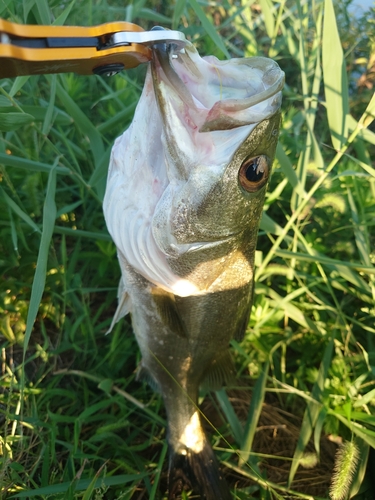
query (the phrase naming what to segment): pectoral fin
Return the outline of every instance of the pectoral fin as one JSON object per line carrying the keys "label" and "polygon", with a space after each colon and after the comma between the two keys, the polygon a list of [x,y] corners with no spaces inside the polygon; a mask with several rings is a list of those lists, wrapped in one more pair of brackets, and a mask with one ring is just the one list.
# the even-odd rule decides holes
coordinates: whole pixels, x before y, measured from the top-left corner
{"label": "pectoral fin", "polygon": [[175,333],[179,336],[184,338],[188,337],[183,323],[181,319],[175,299],[174,295],[157,287],[153,287],[151,292],[153,297],[153,300],[155,304],[160,317],[164,324],[169,327],[171,331]]}
{"label": "pectoral fin", "polygon": [[130,297],[125,288],[125,285],[121,277],[119,284],[118,291],[118,305],[114,316],[111,323],[110,327],[106,333],[109,334],[112,330],[114,326],[118,321],[129,313],[131,309],[131,302]]}

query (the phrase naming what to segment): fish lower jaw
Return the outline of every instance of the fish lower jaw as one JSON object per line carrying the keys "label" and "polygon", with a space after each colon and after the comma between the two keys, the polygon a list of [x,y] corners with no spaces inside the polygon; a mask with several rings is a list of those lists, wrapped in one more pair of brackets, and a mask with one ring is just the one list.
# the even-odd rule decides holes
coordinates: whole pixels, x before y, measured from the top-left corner
{"label": "fish lower jaw", "polygon": [[221,245],[226,244],[231,241],[235,239],[242,231],[241,231],[225,236],[221,236],[216,239],[212,241],[200,241],[193,243],[170,243],[166,246],[160,247],[163,253],[168,257],[173,258],[177,258],[186,254],[196,252],[202,250],[207,250],[216,248]]}

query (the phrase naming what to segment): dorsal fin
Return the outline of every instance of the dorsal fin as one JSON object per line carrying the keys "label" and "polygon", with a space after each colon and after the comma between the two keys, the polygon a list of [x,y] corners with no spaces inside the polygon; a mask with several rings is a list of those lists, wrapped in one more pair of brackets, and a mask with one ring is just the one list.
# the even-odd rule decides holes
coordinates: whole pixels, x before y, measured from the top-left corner
{"label": "dorsal fin", "polygon": [[158,287],[153,287],[151,291],[153,299],[160,317],[164,324],[169,327],[171,331],[177,334],[178,336],[186,338],[187,334],[183,323],[179,313],[177,304],[175,298],[173,294],[162,289]]}
{"label": "dorsal fin", "polygon": [[201,387],[206,390],[215,391],[221,389],[222,387],[231,383],[235,380],[235,371],[232,359],[229,350],[226,351],[213,360],[211,364],[205,372],[203,382],[202,380]]}

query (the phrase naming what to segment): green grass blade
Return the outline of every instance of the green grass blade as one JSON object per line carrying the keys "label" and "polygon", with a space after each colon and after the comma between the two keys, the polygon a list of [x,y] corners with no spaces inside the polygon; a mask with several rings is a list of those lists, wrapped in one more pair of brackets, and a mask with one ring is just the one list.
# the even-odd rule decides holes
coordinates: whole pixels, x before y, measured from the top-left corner
{"label": "green grass blade", "polygon": [[9,11],[9,4],[13,3],[12,2],[12,0],[3,0],[3,1],[0,5],[0,15],[4,15],[2,14],[6,11],[7,15]]}
{"label": "green grass blade", "polygon": [[49,165],[44,163],[31,160],[3,153],[0,152],[0,164],[7,165],[12,167],[19,168],[29,170],[32,172],[45,172],[49,173],[52,168],[59,174],[70,174],[73,172],[71,170],[65,167],[57,167]]}
{"label": "green grass blade", "polygon": [[272,39],[274,35],[275,25],[275,21],[273,13],[273,5],[271,1],[269,0],[259,0],[259,3],[261,7],[262,13],[264,17],[264,21],[268,37]]}
{"label": "green grass blade", "polygon": [[266,362],[260,375],[254,387],[252,394],[251,402],[248,415],[243,434],[244,438],[241,447],[239,465],[240,466],[248,461],[254,438],[259,419],[261,413],[266,391],[266,385],[269,369],[269,362]]}
{"label": "green grass blade", "polygon": [[100,199],[103,200],[105,191],[107,173],[108,171],[108,166],[110,158],[111,152],[111,148],[108,148],[103,154],[101,158],[97,162],[96,167],[92,175],[89,180],[89,185],[95,188]]}
{"label": "green grass blade", "polygon": [[20,76],[15,79],[10,91],[9,92],[10,97],[14,97],[24,86],[27,82],[29,80],[30,76]]}
{"label": "green grass blade", "polygon": [[105,466],[105,464],[103,464],[97,472],[86,490],[84,493],[82,497],[82,500],[90,500],[93,493],[94,492],[98,477],[99,477],[102,471]]}
{"label": "green grass blade", "polygon": [[71,0],[73,1],[69,4],[67,6],[63,11],[55,20],[52,24],[56,26],[59,26],[64,25],[65,22],[72,9],[76,2],[76,0]]}
{"label": "green grass blade", "polygon": [[137,15],[139,17],[143,19],[145,19],[153,21],[156,23],[160,23],[161,25],[170,24],[172,23],[172,20],[166,16],[159,13],[155,12],[155,10],[145,7],[141,9]]}
{"label": "green grass blade", "polygon": [[[262,496],[250,497],[249,496],[239,497],[238,498],[249,500],[255,500],[255,498],[261,498],[261,500],[271,500],[275,499],[282,500],[294,500],[298,499],[311,500],[327,500],[327,498],[315,496],[313,497],[309,494],[298,492],[300,491],[293,490],[287,487],[262,478],[257,472],[253,472],[250,468],[242,468],[229,462],[224,461],[223,464],[240,475],[250,479],[257,484],[262,486],[265,490],[265,492],[261,492]],[[279,495],[277,491],[282,492],[284,496]]]}
{"label": "green grass blade", "polygon": [[39,14],[39,18],[38,20],[40,24],[49,25],[51,22],[51,18],[49,6],[47,0],[36,0],[35,5],[36,3],[37,11],[36,13],[34,8],[35,15]]}
{"label": "green grass blade", "polygon": [[226,58],[230,59],[230,54],[226,48],[222,38],[217,32],[211,21],[207,18],[203,10],[198,3],[197,0],[188,0],[191,6],[192,7],[207,33],[215,44],[222,52]]}
{"label": "green grass blade", "polygon": [[98,124],[97,130],[102,134],[107,132],[121,124],[127,123],[132,117],[137,104],[136,102],[132,102],[124,109],[118,112],[108,120],[103,122],[99,126]]}
{"label": "green grass blade", "polygon": [[364,480],[368,464],[369,454],[370,449],[369,445],[359,438],[356,438],[355,442],[359,449],[360,457],[359,463],[355,472],[350,489],[348,497],[351,498],[355,497],[358,493]]}
{"label": "green grass blade", "polygon": [[172,19],[172,29],[175,30],[178,28],[179,22],[186,6],[186,0],[176,0]]}
{"label": "green grass blade", "polygon": [[[337,411],[329,409],[328,414],[334,416],[347,427],[348,427],[355,436],[360,438],[366,443],[373,448],[375,448],[375,431],[372,430],[356,422],[349,420]],[[371,422],[373,422],[373,414],[370,417]]]}
{"label": "green grass blade", "polygon": [[280,227],[271,217],[266,214],[268,213],[263,212],[260,224],[260,229],[265,231],[268,233],[279,235],[282,231],[281,225]]}
{"label": "green grass blade", "polygon": [[26,113],[12,112],[2,112],[0,115],[0,131],[5,131],[5,132],[18,130],[20,128],[33,122],[35,118],[31,115]]}
{"label": "green grass blade", "polygon": [[78,238],[82,237],[95,240],[112,241],[111,236],[107,233],[102,233],[90,231],[74,229],[66,227],[56,226],[55,225],[54,232],[58,234],[63,234],[71,236]]}
{"label": "green grass blade", "polygon": [[353,407],[353,408],[357,408],[362,407],[368,404],[372,404],[370,403],[375,400],[375,389],[372,389],[365,394],[359,399],[354,402]]}
{"label": "green grass blade", "polygon": [[12,200],[3,189],[0,185],[0,194],[10,209],[16,214],[23,220],[25,221],[27,225],[31,227],[33,231],[35,231],[39,233],[41,232],[39,228],[31,218]]}
{"label": "green grass blade", "polygon": [[304,415],[299,436],[290,471],[288,481],[288,487],[290,487],[298,468],[299,462],[309,441],[321,410],[321,405],[319,402],[324,389],[324,383],[327,377],[328,370],[331,362],[334,343],[332,338],[326,347],[319,370],[318,378],[313,387],[312,394],[313,401],[308,402]]}
{"label": "green grass blade", "polygon": [[[285,250],[277,250],[276,255],[286,258],[296,258],[303,261],[318,262],[338,272],[339,274],[344,273],[344,277],[355,284],[358,285],[365,290],[370,290],[366,286],[367,284],[363,281],[357,281],[357,275],[354,273],[349,273],[350,268],[358,271],[362,271],[366,273],[375,274],[374,267],[367,267],[358,262],[342,261],[328,257],[316,251],[311,255],[296,252],[292,252]],[[345,269],[349,270],[345,275]]]}
{"label": "green grass blade", "polygon": [[241,424],[235,412],[226,392],[224,388],[220,390],[216,391],[216,396],[221,408],[223,411],[228,422],[230,426],[234,437],[238,444],[242,443],[243,437],[243,429]]}
{"label": "green grass blade", "polygon": [[[10,220],[11,234],[12,241],[13,245],[13,248],[16,254],[18,255],[18,237],[14,221],[12,213],[12,211],[8,205],[8,211]],[[13,333],[11,329],[10,330],[11,335]],[[15,338],[13,334],[12,339],[14,339]]]}
{"label": "green grass blade", "polygon": [[57,75],[53,75],[49,77],[51,91],[50,89],[50,98],[45,117],[42,129],[42,134],[47,135],[52,123],[54,108],[56,92]]}
{"label": "green grass blade", "polygon": [[[364,140],[370,143],[375,145],[375,133],[370,130],[365,128],[365,129],[361,130],[357,137],[359,137]],[[357,119],[356,121],[353,116],[349,115],[347,118],[347,121],[348,127],[351,133],[358,125]]]}
{"label": "green grass blade", "polygon": [[58,218],[63,214],[69,213],[70,212],[74,212],[75,209],[81,205],[82,205],[83,201],[81,200],[80,200],[76,202],[68,205],[66,205],[59,209],[56,215],[56,218]]}
{"label": "green grass blade", "polygon": [[293,36],[293,32],[291,28],[286,28],[284,24],[282,22],[281,27],[281,28],[284,38],[286,41],[289,52],[292,59],[297,60],[298,58],[298,50]]}
{"label": "green grass blade", "polygon": [[266,267],[271,260],[289,231],[309,201],[315,193],[322,185],[329,175],[332,170],[342,158],[345,154],[347,149],[353,142],[361,130],[365,127],[369,126],[372,122],[374,118],[374,114],[369,112],[370,105],[375,108],[375,98],[374,96],[369,105],[361,117],[356,128],[349,137],[345,145],[341,150],[337,152],[335,156],[326,168],[325,172],[318,178],[307,194],[305,199],[301,201],[283,229],[282,233],[281,233],[273,244],[272,247],[257,270],[255,276],[255,281],[257,281],[264,271]]}
{"label": "green grass blade", "polygon": [[51,465],[51,458],[52,458],[50,454],[51,452],[50,445],[48,444],[43,446],[42,452],[41,454],[42,458],[41,479],[41,486],[43,487],[48,486],[49,482],[49,472]]}
{"label": "green grass blade", "polygon": [[372,267],[372,263],[370,257],[371,249],[367,248],[366,241],[363,229],[360,224],[359,216],[355,202],[352,194],[350,188],[348,188],[348,199],[354,226],[354,233],[357,247],[362,260],[366,266]]}
{"label": "green grass blade", "polygon": [[[58,484],[53,484],[46,487],[39,488],[32,490],[21,491],[16,494],[11,496],[10,498],[28,498],[39,497],[43,495],[55,495],[61,493],[66,493],[69,489],[71,482],[65,482]],[[102,487],[119,485],[131,482],[138,482],[149,474],[145,472],[144,473],[113,476],[97,479],[95,485],[95,489]],[[82,491],[87,489],[91,483],[91,479],[79,479],[75,486],[75,491]]]}
{"label": "green grass blade", "polygon": [[150,494],[149,500],[154,500],[159,497],[157,496],[159,484],[161,474],[163,469],[163,465],[166,455],[168,451],[168,443],[165,441],[161,452],[156,471],[155,470],[155,475]]}
{"label": "green grass blade", "polygon": [[326,418],[327,414],[327,410],[324,406],[321,410],[316,423],[314,431],[314,446],[318,457],[320,457],[320,445],[321,435],[323,428],[324,422]]}
{"label": "green grass blade", "polygon": [[46,277],[49,249],[54,227],[56,215],[55,195],[56,185],[56,170],[52,168],[49,175],[45,201],[43,212],[43,226],[36,267],[31,292],[30,302],[27,316],[26,329],[24,341],[23,360],[25,360],[26,353],[32,330],[39,308],[44,289]]}
{"label": "green grass blade", "polygon": [[85,114],[77,105],[65,90],[59,82],[57,82],[57,94],[67,112],[71,115],[82,134],[87,136],[89,140],[92,151],[95,164],[103,158],[104,151],[104,147],[101,135],[100,134]]}
{"label": "green grass blade", "polygon": [[296,193],[303,197],[307,194],[306,193],[298,178],[298,177],[288,156],[285,152],[283,147],[281,143],[278,143],[276,151],[276,157],[279,163],[281,169],[283,173],[288,180],[291,185]]}
{"label": "green grass blade", "polygon": [[322,53],[323,73],[327,112],[332,142],[335,149],[339,151],[345,142],[347,137],[347,116],[349,112],[349,106],[348,87],[346,69],[346,65],[336,22],[336,17],[332,0],[325,0],[323,28]]}
{"label": "green grass blade", "polygon": [[[347,154],[346,157],[350,159],[355,163],[357,164],[371,176],[375,178],[375,169],[370,166],[357,158],[356,158],[351,155]],[[340,175],[341,174],[337,175],[340,176]]]}
{"label": "green grass blade", "polygon": [[261,292],[270,298],[270,304],[273,306],[269,313],[264,315],[257,323],[257,328],[261,327],[264,324],[279,310],[286,312],[289,317],[306,329],[314,332],[315,334],[320,335],[320,333],[314,322],[297,307],[291,302],[298,297],[306,293],[306,288],[302,287],[293,291],[293,292],[284,297],[271,288],[263,284],[257,284],[256,289],[256,294]]}

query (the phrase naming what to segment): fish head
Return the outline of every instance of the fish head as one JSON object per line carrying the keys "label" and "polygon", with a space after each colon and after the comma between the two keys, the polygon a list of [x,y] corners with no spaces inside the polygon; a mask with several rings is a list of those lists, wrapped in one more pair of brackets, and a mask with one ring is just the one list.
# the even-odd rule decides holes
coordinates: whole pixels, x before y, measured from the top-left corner
{"label": "fish head", "polygon": [[152,226],[153,235],[158,246],[168,258],[169,264],[176,273],[200,283],[203,288],[214,279],[216,272],[208,273],[207,268],[203,273],[208,278],[202,280],[202,272],[195,271],[204,262],[219,262],[220,270],[229,260],[222,258],[239,250],[252,265],[258,228],[279,135],[281,90],[285,76],[275,62],[265,58],[235,59],[228,61],[220,61],[213,57],[201,58],[193,46],[188,46],[184,52],[178,55],[156,50],[152,68],[154,88],[163,124],[163,137],[167,174],[170,182],[155,210]]}
{"label": "fish head", "polygon": [[116,244],[121,262],[126,262],[151,283],[180,296],[206,293],[229,262],[235,267],[239,261],[246,261],[249,273],[241,272],[245,280],[252,279],[252,264],[260,218],[277,143],[280,118],[281,91],[284,81],[284,74],[273,60],[260,57],[235,59],[221,61],[212,56],[201,58],[193,45],[189,43],[183,50],[154,47],[154,55],[132,125],[116,142],[113,148],[104,203],[104,212],[108,229]]}

